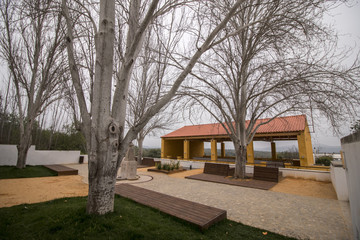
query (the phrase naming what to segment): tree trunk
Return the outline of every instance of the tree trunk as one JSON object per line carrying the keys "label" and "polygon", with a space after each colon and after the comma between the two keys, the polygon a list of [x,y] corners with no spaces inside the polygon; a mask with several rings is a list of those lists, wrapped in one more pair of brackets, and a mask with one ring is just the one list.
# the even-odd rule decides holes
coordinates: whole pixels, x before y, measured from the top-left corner
{"label": "tree trunk", "polygon": [[142,161],[143,145],[144,138],[141,138],[141,137],[137,139],[138,143],[138,157],[137,159],[138,165],[141,165]]}
{"label": "tree trunk", "polygon": [[89,155],[89,191],[87,205],[87,214],[96,214],[101,215],[113,211],[114,207],[114,189],[116,181],[117,167],[117,161],[119,152],[118,147],[119,128],[114,123],[110,123],[109,127],[104,132],[107,136],[106,140],[98,141],[96,135],[92,134],[90,154]]}
{"label": "tree trunk", "polygon": [[245,178],[246,168],[246,153],[247,149],[246,146],[242,146],[241,144],[236,144],[235,149],[236,154],[235,161],[235,165],[234,178],[238,178],[243,179]]}
{"label": "tree trunk", "polygon": [[110,169],[108,166],[108,162],[106,165],[107,156],[106,152],[99,153],[99,155],[90,157],[92,158],[89,162],[89,191],[87,205],[87,214],[96,214],[100,215],[105,214],[109,212],[113,212],[114,208],[114,189],[116,181],[116,161],[112,163]]}
{"label": "tree trunk", "polygon": [[19,144],[17,145],[18,153],[17,163],[16,167],[21,169],[25,168],[26,164],[26,160],[28,151],[31,145],[32,138],[31,131],[31,126],[26,126],[25,129],[21,130],[19,131],[21,131]]}
{"label": "tree trunk", "polygon": [[118,123],[110,116],[112,76],[113,70],[114,42],[115,8],[115,0],[108,0],[100,2],[99,32],[97,33],[96,54],[95,79],[93,89],[93,101],[91,110],[92,114],[90,135],[89,178],[89,192],[87,204],[87,213],[101,215],[113,211],[114,205],[114,188],[116,180],[118,153],[119,155],[119,146],[124,143],[119,142],[120,131]]}

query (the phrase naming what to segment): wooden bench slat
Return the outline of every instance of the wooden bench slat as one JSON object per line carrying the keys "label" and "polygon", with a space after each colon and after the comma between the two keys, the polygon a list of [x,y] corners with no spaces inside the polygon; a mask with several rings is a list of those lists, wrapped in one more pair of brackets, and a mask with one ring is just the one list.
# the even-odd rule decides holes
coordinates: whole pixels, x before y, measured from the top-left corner
{"label": "wooden bench slat", "polygon": [[[186,220],[187,219],[192,219],[197,222],[201,223],[207,220],[209,216],[207,213],[205,217],[205,215],[198,211],[195,211],[198,209],[192,209],[193,211],[187,206],[183,204],[182,205],[176,204],[165,204],[169,201],[156,201],[160,199],[156,198],[153,198],[155,199],[139,196],[132,196],[133,197],[132,199],[140,203],[145,205],[149,201],[154,201],[154,203],[152,207],[159,209],[161,208],[162,211],[166,213],[174,215],[179,216],[178,214],[185,215]],[[124,197],[131,197],[131,196],[124,194]]]}
{"label": "wooden bench slat", "polygon": [[120,195],[127,198],[131,199],[141,204],[152,207],[161,211],[168,214],[192,223],[199,226],[202,229],[206,229],[213,224],[221,220],[226,218],[226,211],[216,208],[186,200],[138,187],[128,184],[121,184],[116,186],[115,190],[116,194]]}
{"label": "wooden bench slat", "polygon": [[53,165],[42,165],[45,167],[51,170],[56,172],[58,175],[59,176],[74,175],[78,175],[78,170],[76,169],[71,168],[66,166],[55,164]]}
{"label": "wooden bench slat", "polygon": [[205,163],[204,168],[204,169],[203,173],[207,174],[211,174],[223,176],[228,176],[229,174],[229,166],[228,164],[212,163]]}
{"label": "wooden bench slat", "polygon": [[[154,203],[154,207],[158,206],[159,207],[163,206],[165,209],[168,205],[172,210],[178,210],[184,214],[193,215],[197,217],[201,216],[206,218],[209,217],[218,212],[218,209],[215,209],[211,207],[204,205],[204,208],[208,210],[204,212],[203,209],[200,209],[196,208],[198,204],[190,201],[186,202],[186,204],[185,205],[183,201],[182,202],[172,201],[174,197],[166,195],[162,196],[159,197],[154,195],[148,194],[142,194],[138,192],[131,191],[127,191],[125,192],[121,192],[122,196],[127,197],[131,197],[142,203],[146,203],[148,201],[153,201]],[[186,208],[183,207],[186,205]]]}
{"label": "wooden bench slat", "polygon": [[254,166],[254,179],[259,180],[277,182],[279,182],[280,174],[280,173],[278,168],[271,168],[256,166]]}

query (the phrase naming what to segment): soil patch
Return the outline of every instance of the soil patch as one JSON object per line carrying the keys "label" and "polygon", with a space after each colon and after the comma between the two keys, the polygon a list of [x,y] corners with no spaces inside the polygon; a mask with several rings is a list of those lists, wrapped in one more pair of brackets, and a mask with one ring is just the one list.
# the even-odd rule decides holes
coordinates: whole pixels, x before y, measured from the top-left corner
{"label": "soil patch", "polygon": [[76,176],[69,176],[47,177],[36,178],[16,179],[6,179],[0,180],[0,207],[8,207],[21,204],[27,204],[47,201],[52,200],[57,198],[81,196],[88,196],[88,185],[82,182],[82,177],[78,175]]}
{"label": "soil patch", "polygon": [[179,169],[169,170],[171,171],[160,169],[154,168],[150,168],[146,171],[155,172],[156,172],[168,174],[171,175],[169,174],[173,174],[186,171],[186,169]]}
{"label": "soil patch", "polygon": [[185,178],[185,177],[198,174],[203,173],[203,169],[191,169],[193,170],[189,170],[182,172],[176,173],[169,175],[170,177],[179,178]]}
{"label": "soil patch", "polygon": [[322,182],[311,180],[298,179],[290,178],[283,178],[277,185],[270,189],[270,191],[278,192],[287,193],[303,196],[307,196],[320,198],[333,199],[337,199],[336,193],[331,182]]}

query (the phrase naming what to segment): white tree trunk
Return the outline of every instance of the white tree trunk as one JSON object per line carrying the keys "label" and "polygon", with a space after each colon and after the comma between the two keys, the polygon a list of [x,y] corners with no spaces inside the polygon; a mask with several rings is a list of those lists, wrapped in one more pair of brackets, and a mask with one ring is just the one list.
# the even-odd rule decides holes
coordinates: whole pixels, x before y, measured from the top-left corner
{"label": "white tree trunk", "polygon": [[89,192],[87,206],[87,213],[92,214],[103,214],[113,211],[114,203],[114,188],[116,180],[119,139],[119,127],[110,116],[111,96],[111,89],[113,68],[114,40],[115,0],[100,1],[99,33],[97,33],[96,60],[94,90],[92,108],[91,131],[89,165]]}
{"label": "white tree trunk", "polygon": [[140,166],[142,162],[143,144],[144,138],[142,137],[141,137],[137,139],[138,145],[138,156],[137,161]]}
{"label": "white tree trunk", "polygon": [[32,140],[32,136],[31,132],[32,128],[32,124],[31,123],[27,123],[30,124],[24,127],[23,123],[22,125],[21,123],[20,130],[20,140],[18,145],[17,146],[18,152],[17,163],[16,167],[22,169],[26,167],[26,160],[28,151],[31,145]]}

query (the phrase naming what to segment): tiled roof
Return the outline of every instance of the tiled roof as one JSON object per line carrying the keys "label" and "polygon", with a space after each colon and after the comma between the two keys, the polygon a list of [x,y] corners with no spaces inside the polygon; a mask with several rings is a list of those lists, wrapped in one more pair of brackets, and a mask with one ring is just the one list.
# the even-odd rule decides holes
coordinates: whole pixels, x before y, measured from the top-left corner
{"label": "tiled roof", "polygon": [[[279,117],[274,119],[270,122],[259,127],[256,133],[269,133],[292,132],[296,132],[305,130],[306,122],[306,115],[297,115],[295,116]],[[217,123],[213,124],[207,124],[197,125],[185,126],[170,133],[161,137],[165,138],[179,137],[202,136],[206,136],[227,135],[226,131],[221,124]],[[256,125],[269,120],[269,118],[265,119],[257,119]],[[248,125],[248,120],[245,124]]]}

